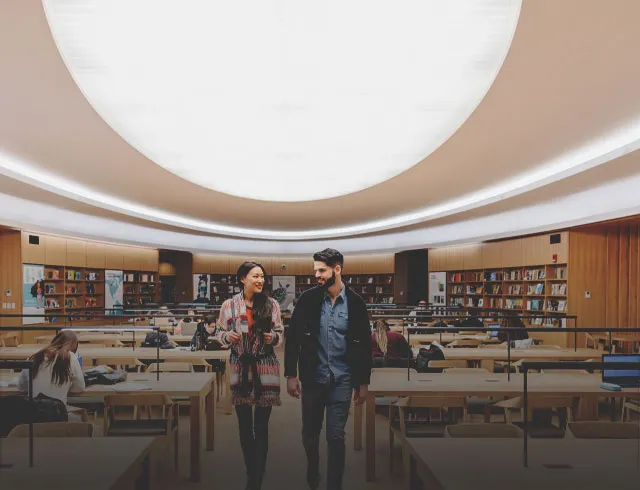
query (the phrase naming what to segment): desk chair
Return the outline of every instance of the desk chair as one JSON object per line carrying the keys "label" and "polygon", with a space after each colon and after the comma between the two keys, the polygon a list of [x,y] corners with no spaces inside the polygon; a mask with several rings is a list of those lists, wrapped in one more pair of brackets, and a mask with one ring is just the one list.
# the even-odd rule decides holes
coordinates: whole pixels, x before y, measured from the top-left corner
{"label": "desk chair", "polygon": [[5,334],[4,336],[0,337],[0,346],[5,347],[19,347],[18,336],[17,334]]}
{"label": "desk chair", "polygon": [[[33,433],[34,437],[52,437],[56,438],[61,437],[93,437],[94,431],[94,427],[91,423],[79,422],[48,422],[44,423],[33,423]],[[29,424],[22,424],[13,428],[7,437],[24,438],[29,437]]]}
{"label": "desk chair", "polygon": [[[168,395],[162,394],[146,393],[148,394],[128,394],[106,395],[104,401],[104,433],[105,437],[120,436],[167,436],[168,439],[173,433],[174,455],[174,466],[176,473],[178,469],[178,428],[179,420],[178,405],[174,403]],[[133,414],[132,419],[116,418],[116,408],[125,408],[133,408]],[[161,417],[152,417],[153,408],[160,409]],[[141,419],[142,413],[146,413],[146,419]]]}
{"label": "desk chair", "polygon": [[[572,420],[574,411],[577,406],[577,400],[572,397],[566,396],[532,396],[531,394],[528,398],[528,406],[529,436],[536,438],[563,438],[568,421]],[[520,412],[521,420],[524,420],[523,407],[523,401],[522,397],[517,397],[494,403],[494,406],[499,407],[504,409],[505,423],[513,424],[513,414],[516,410]],[[559,426],[554,426],[550,418],[545,419],[540,416],[541,411],[553,413],[554,409],[558,415]],[[538,414],[538,418],[534,417],[534,412]],[[515,424],[521,426],[522,422]]]}
{"label": "desk chair", "polygon": [[630,411],[637,412],[640,416],[640,400],[636,399],[627,398],[623,398],[622,405],[621,422],[624,422],[625,420],[630,418]]}

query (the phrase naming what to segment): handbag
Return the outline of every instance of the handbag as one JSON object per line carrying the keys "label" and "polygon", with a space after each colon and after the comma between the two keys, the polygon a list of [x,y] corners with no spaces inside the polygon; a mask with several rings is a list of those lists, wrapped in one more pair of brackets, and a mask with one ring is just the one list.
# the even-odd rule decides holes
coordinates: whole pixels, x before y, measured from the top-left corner
{"label": "handbag", "polygon": [[84,371],[85,386],[98,385],[113,385],[127,380],[127,372],[123,370],[113,370],[98,366]]}

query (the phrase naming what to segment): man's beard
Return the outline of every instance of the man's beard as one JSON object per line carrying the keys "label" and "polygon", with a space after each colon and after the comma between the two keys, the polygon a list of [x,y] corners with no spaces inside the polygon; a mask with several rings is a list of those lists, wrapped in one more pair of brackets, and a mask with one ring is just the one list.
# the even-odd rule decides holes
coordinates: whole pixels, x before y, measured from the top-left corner
{"label": "man's beard", "polygon": [[326,291],[332,286],[336,283],[336,278],[335,271],[332,272],[332,276],[330,279],[326,280],[324,284],[320,286],[323,288],[322,289]]}

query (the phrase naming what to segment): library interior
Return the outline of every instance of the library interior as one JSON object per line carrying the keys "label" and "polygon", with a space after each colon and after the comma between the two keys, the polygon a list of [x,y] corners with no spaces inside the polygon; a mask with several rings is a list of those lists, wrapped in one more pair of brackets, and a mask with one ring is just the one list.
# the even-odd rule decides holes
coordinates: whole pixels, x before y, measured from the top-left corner
{"label": "library interior", "polygon": [[519,487],[529,489],[640,489],[640,64],[635,62],[640,41],[640,3],[627,0],[448,0],[385,2],[191,2],[140,0],[2,0],[0,7],[0,488],[129,489],[448,489]]}

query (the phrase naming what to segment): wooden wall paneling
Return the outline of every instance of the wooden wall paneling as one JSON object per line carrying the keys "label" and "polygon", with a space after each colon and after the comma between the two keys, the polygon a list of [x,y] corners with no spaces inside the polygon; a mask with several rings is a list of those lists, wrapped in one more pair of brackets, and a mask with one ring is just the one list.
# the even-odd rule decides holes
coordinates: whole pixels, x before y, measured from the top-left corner
{"label": "wooden wall paneling", "polygon": [[[22,257],[24,236],[20,231],[14,230],[2,230],[0,233],[0,296],[1,300],[0,305],[0,312],[7,314],[17,314],[22,313]],[[0,317],[0,326],[18,326],[22,325],[22,319],[19,317],[5,318]],[[20,342],[22,342],[23,336],[19,335]],[[7,290],[9,290],[11,295],[7,297]]]}
{"label": "wooden wall paneling", "polygon": [[627,328],[629,325],[629,292],[630,270],[629,252],[630,242],[630,230],[628,226],[621,226],[619,236],[619,250],[618,285],[617,307],[618,311],[618,328]]}
{"label": "wooden wall paneling", "polygon": [[635,225],[630,226],[629,241],[629,282],[628,305],[628,327],[637,329],[640,324],[638,320],[639,278],[640,280],[639,241],[639,228],[636,223]]}
{"label": "wooden wall paneling", "polygon": [[211,267],[211,273],[218,274],[228,274],[231,272],[230,267],[230,261],[229,256],[225,255],[210,255]]}
{"label": "wooden wall paneling", "polygon": [[288,263],[293,265],[294,275],[314,275],[313,262],[312,257],[295,257],[297,258],[288,259]]}
{"label": "wooden wall paneling", "polygon": [[137,249],[132,247],[121,246],[121,251],[123,258],[123,269],[125,270],[140,271],[142,263],[141,255]]}
{"label": "wooden wall paneling", "polygon": [[428,257],[429,263],[429,272],[439,272],[444,270],[444,261],[445,255],[444,248],[430,248]]}
{"label": "wooden wall paneling", "polygon": [[228,267],[226,272],[213,272],[212,269],[213,260],[213,256],[208,254],[193,254],[193,274],[225,273],[228,272]]}
{"label": "wooden wall paneling", "polygon": [[124,258],[123,251],[122,247],[116,245],[110,244],[105,244],[105,268],[112,270],[124,270]]}
{"label": "wooden wall paneling", "polygon": [[[21,232],[21,244],[22,252],[21,254],[23,263],[36,264],[45,264],[45,250],[44,235],[26,232]],[[40,237],[40,243],[36,245],[29,244],[29,235],[32,234]]]}
{"label": "wooden wall paneling", "polygon": [[468,270],[479,269],[483,269],[482,243],[477,244],[472,244],[466,245],[462,247],[462,255],[463,269]]}
{"label": "wooden wall paneling", "polygon": [[87,252],[86,247],[87,242],[80,240],[70,239],[66,239],[66,261],[65,265],[73,267],[86,267]]}
{"label": "wooden wall paneling", "polygon": [[[606,281],[607,261],[607,238],[604,232],[596,230],[589,231],[572,231],[569,236],[568,289],[568,314],[578,315],[578,327],[591,328],[606,327],[606,319],[607,287]],[[592,294],[590,299],[585,298],[585,294],[588,290]],[[579,342],[579,346],[584,344]]]}
{"label": "wooden wall paneling", "polygon": [[606,259],[607,268],[605,277],[606,291],[606,326],[617,328],[619,323],[618,306],[619,268],[618,265],[620,258],[620,231],[619,227],[606,230],[607,248],[607,261]]}
{"label": "wooden wall paneling", "polygon": [[289,274],[287,270],[282,271],[281,266],[284,261],[277,257],[261,257],[256,261],[261,264],[262,264],[266,271],[267,275],[287,275]]}
{"label": "wooden wall paneling", "polygon": [[443,270],[449,271],[452,270],[461,270],[464,268],[463,249],[461,246],[456,246],[452,247],[445,247],[444,252]]}
{"label": "wooden wall paneling", "polygon": [[368,272],[365,269],[366,258],[359,256],[354,255],[352,256],[345,256],[344,261],[344,275],[360,274],[364,274]]}
{"label": "wooden wall paneling", "polygon": [[564,263],[568,263],[569,251],[569,231],[565,231],[560,233],[561,237],[560,243],[550,245],[550,253],[549,262],[545,263],[551,263],[553,254],[557,254],[557,263],[561,264]]}
{"label": "wooden wall paneling", "polygon": [[67,240],[64,238],[48,235],[46,236],[41,236],[41,244],[43,237],[45,242],[45,265],[51,265],[62,266],[66,265],[67,257],[67,251],[66,246]]}
{"label": "wooden wall paneling", "polygon": [[[276,275],[289,275],[289,276],[297,274],[297,258],[289,257],[272,257],[273,274]],[[287,267],[283,270],[282,268],[283,263]]]}
{"label": "wooden wall paneling", "polygon": [[503,267],[518,267],[523,265],[524,261],[523,243],[522,239],[515,239],[511,240],[502,241],[502,255]]}
{"label": "wooden wall paneling", "polygon": [[533,266],[547,264],[552,262],[552,258],[550,240],[550,235],[538,235],[521,239],[522,244],[523,260],[522,265],[527,266]]}
{"label": "wooden wall paneling", "polygon": [[[482,258],[483,268],[487,269],[498,268],[503,268],[502,259],[502,242],[488,242],[482,244]],[[430,253],[431,256],[431,250]]]}
{"label": "wooden wall paneling", "polygon": [[105,244],[96,242],[86,242],[86,267],[91,268],[105,269],[106,259]]}
{"label": "wooden wall paneling", "polygon": [[144,270],[152,271],[156,272],[159,271],[159,249],[146,249],[146,263],[143,263]]}
{"label": "wooden wall paneling", "polygon": [[229,259],[229,273],[233,275],[235,275],[239,267],[244,261],[249,260],[253,260],[252,258],[236,256],[230,256]]}

